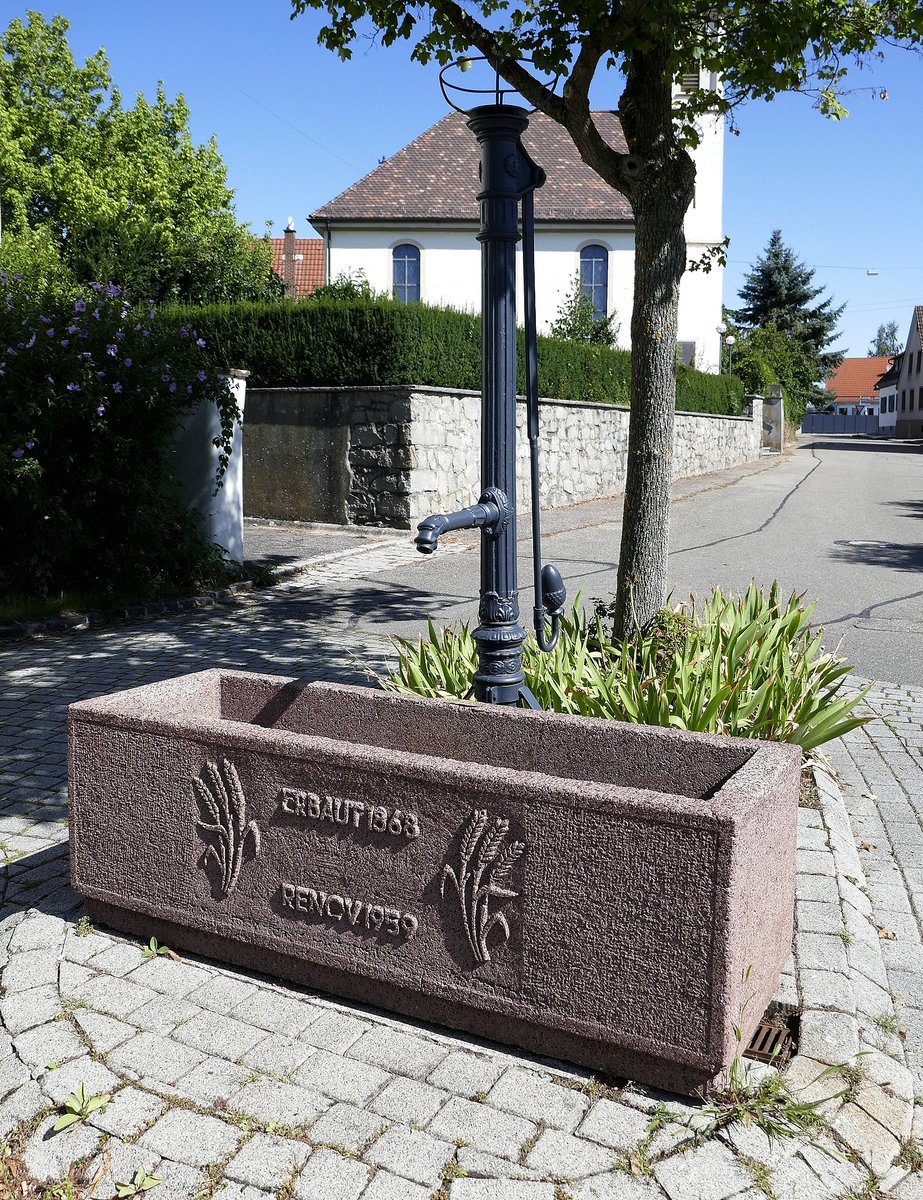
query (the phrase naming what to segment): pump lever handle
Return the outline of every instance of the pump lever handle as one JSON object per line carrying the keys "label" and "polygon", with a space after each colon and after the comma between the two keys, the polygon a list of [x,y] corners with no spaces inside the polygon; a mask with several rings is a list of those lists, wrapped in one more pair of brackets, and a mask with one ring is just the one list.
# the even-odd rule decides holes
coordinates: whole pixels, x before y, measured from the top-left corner
{"label": "pump lever handle", "polygon": [[561,574],[553,565],[548,564],[542,567],[541,576],[541,604],[544,610],[550,617],[562,608],[566,600],[567,593]]}
{"label": "pump lever handle", "polygon": [[[539,647],[543,652],[550,652],[557,644],[563,605],[566,599],[566,589],[559,571],[554,566],[546,565],[541,570],[539,595],[536,599],[536,604],[533,610],[533,620],[536,640]],[[550,635],[546,633],[545,622],[548,617],[551,622]]]}

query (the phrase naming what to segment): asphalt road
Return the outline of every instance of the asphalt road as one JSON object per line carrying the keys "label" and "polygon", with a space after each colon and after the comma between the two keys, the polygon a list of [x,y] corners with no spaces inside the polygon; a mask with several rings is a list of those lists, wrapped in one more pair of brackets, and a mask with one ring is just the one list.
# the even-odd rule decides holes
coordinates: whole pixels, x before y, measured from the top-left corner
{"label": "asphalt road", "polygon": [[[765,586],[776,580],[816,601],[815,620],[826,628],[828,644],[841,642],[841,651],[863,676],[923,686],[923,448],[915,444],[842,437],[816,437],[802,442],[787,456],[758,464],[759,469],[716,476],[679,489],[672,516],[670,579],[675,598],[703,594],[716,585],[738,592],[753,579]],[[478,565],[476,536],[460,535],[452,543],[469,551],[437,554],[362,581],[362,600],[355,596],[354,623],[360,627],[410,635],[423,631],[428,615],[439,621],[476,620]],[[620,498],[548,513],[543,558],[559,566],[571,596],[581,589],[585,598],[605,597],[614,591],[620,530]],[[532,603],[529,542],[522,540],[520,570],[521,604],[528,620]],[[520,516],[521,533],[528,523]]]}

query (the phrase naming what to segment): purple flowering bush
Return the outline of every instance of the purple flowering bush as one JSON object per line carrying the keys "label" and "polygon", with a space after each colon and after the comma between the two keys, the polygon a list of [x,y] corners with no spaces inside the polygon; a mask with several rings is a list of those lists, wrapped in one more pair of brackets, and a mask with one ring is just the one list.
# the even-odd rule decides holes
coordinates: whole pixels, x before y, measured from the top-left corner
{"label": "purple flowering bush", "polygon": [[83,589],[104,596],[144,595],[196,586],[220,570],[222,556],[199,535],[196,521],[169,482],[169,460],[172,433],[181,415],[204,400],[216,403],[222,419],[222,465],[226,465],[237,410],[227,382],[207,364],[204,341],[190,325],[166,332],[159,329],[151,306],[130,307],[118,286],[94,284],[79,296],[36,295],[23,278],[0,272],[0,592],[47,596],[61,590]]}

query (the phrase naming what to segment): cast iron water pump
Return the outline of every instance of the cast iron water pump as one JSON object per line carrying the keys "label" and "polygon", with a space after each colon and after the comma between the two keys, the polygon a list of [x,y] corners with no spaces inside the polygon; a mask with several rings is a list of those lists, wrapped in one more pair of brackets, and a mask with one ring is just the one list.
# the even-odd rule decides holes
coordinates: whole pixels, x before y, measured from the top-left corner
{"label": "cast iron water pump", "polygon": [[422,553],[433,553],[443,532],[466,528],[481,528],[481,553],[479,624],[473,633],[479,658],[471,692],[478,701],[538,708],[537,701],[526,684],[520,657],[526,633],[519,623],[516,550],[516,246],[522,238],[526,362],[525,370],[531,474],[533,563],[535,596],[532,619],[539,648],[548,652],[556,645],[566,592],[558,569],[541,565],[538,448],[539,429],[536,340],[533,193],[547,178],[522,145],[521,137],[529,123],[526,109],[504,104],[498,76],[494,103],[467,110],[468,125],[480,144],[480,233],[482,272],[482,362],[481,495],[476,503],[455,513],[432,515],[419,524],[415,544]]}

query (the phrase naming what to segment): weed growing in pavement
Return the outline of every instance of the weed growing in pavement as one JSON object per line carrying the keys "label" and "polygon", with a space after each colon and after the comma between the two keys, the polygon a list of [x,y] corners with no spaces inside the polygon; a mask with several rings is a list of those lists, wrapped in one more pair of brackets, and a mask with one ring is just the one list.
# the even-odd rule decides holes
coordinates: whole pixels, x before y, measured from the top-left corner
{"label": "weed growing in pavement", "polygon": [[86,1093],[84,1085],[81,1081],[75,1092],[69,1094],[61,1107],[62,1114],[55,1123],[53,1127],[54,1132],[58,1132],[87,1119],[92,1113],[105,1107],[111,1098],[111,1093],[90,1096]]}
{"label": "weed growing in pavement", "polygon": [[741,1164],[752,1178],[755,1186],[763,1195],[775,1200],[775,1194],[772,1188],[770,1168],[764,1163],[744,1155],[739,1155],[738,1158]]}
{"label": "weed growing in pavement", "polygon": [[902,1143],[900,1152],[895,1160],[895,1165],[901,1166],[914,1173],[923,1174],[923,1145],[913,1137]]}
{"label": "weed growing in pavement", "polygon": [[75,935],[79,937],[87,936],[93,933],[93,928],[90,919],[87,915],[82,915],[77,921],[75,927]]}
{"label": "weed growing in pavement", "polygon": [[774,1072],[763,1073],[754,1083],[738,1055],[732,1063],[727,1087],[708,1098],[697,1116],[704,1119],[704,1124],[697,1123],[696,1133],[697,1137],[709,1137],[719,1130],[739,1122],[744,1128],[758,1128],[773,1143],[821,1130],[825,1123],[818,1110],[831,1097],[816,1101],[800,1101],[791,1091],[781,1074]]}
{"label": "weed growing in pavement", "polygon": [[906,1031],[902,1027],[900,1019],[896,1013],[892,1012],[887,1014],[872,1015],[870,1019],[879,1029],[888,1034],[901,1037],[905,1036]]}
{"label": "weed growing in pavement", "polygon": [[457,1179],[464,1178],[467,1174],[458,1161],[457,1150],[455,1155],[443,1167],[440,1173],[440,1186],[434,1193],[431,1200],[449,1200],[451,1185]]}
{"label": "weed growing in pavement", "polygon": [[142,954],[145,959],[153,959],[160,956],[169,958],[173,961],[180,961],[180,956],[174,952],[171,948],[165,945],[161,945],[156,937],[151,937],[148,943],[142,949]]}
{"label": "weed growing in pavement", "polygon": [[143,1168],[138,1168],[130,1182],[115,1182],[117,1199],[123,1200],[123,1198],[140,1196],[161,1184],[162,1180],[154,1175],[150,1174]]}
{"label": "weed growing in pavement", "polygon": [[532,1135],[523,1142],[519,1149],[517,1161],[521,1164],[524,1164],[529,1154],[534,1147],[545,1128],[545,1121],[539,1120],[535,1130]]}

